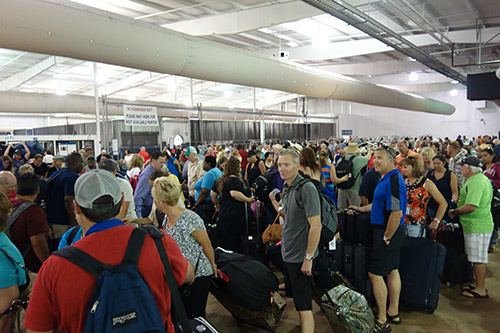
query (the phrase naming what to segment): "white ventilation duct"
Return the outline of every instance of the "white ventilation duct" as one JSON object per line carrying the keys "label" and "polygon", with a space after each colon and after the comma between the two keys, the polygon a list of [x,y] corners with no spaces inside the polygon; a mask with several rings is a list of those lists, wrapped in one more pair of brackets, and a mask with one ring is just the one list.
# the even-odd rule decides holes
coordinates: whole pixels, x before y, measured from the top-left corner
{"label": "white ventilation duct", "polygon": [[324,98],[356,102],[371,105],[440,114],[452,114],[456,108],[449,104],[411,94],[401,92],[339,75],[333,74],[254,54],[240,49],[206,41],[202,39],[94,9],[72,4],[54,3],[37,0],[0,0],[0,47],[6,48],[68,57],[187,77],[284,91],[319,98]]}

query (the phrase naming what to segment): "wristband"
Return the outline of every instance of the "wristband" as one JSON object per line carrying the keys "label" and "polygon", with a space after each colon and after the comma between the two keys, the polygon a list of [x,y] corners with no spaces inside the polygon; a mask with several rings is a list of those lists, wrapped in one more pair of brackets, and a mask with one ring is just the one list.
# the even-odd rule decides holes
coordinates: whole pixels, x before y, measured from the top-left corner
{"label": "wristband", "polygon": [[439,225],[441,222],[441,220],[437,219],[439,218],[434,218],[433,222],[434,221],[436,221]]}

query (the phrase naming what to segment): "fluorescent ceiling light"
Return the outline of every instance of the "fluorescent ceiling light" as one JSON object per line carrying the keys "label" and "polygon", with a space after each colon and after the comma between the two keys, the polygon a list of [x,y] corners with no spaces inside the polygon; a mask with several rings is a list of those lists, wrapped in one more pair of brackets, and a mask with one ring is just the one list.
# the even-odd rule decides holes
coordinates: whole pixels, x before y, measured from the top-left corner
{"label": "fluorescent ceiling light", "polygon": [[451,83],[453,84],[457,84],[460,82],[456,80],[452,80]]}
{"label": "fluorescent ceiling light", "polygon": [[417,81],[418,79],[418,74],[416,72],[412,72],[409,76],[409,80],[412,81]]}
{"label": "fluorescent ceiling light", "polygon": [[61,89],[58,89],[56,92],[57,95],[60,96],[65,96],[67,94],[65,90]]}
{"label": "fluorescent ceiling light", "polygon": [[450,91],[450,95],[453,96],[457,96],[458,94],[458,90],[456,89],[454,89]]}

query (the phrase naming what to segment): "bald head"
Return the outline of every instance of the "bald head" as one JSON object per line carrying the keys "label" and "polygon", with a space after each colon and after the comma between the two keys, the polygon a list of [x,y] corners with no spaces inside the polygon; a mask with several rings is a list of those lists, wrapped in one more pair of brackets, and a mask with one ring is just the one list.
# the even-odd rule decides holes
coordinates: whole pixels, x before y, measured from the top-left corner
{"label": "bald head", "polygon": [[0,174],[0,192],[2,192],[8,196],[15,188],[17,184],[17,180],[15,176],[11,172],[7,171],[1,171]]}

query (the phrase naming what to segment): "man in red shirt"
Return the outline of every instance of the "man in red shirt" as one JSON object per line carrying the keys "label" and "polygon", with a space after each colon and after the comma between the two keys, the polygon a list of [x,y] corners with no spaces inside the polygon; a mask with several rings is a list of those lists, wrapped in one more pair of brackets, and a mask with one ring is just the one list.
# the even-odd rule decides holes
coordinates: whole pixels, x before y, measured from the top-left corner
{"label": "man in red shirt", "polygon": [[146,163],[150,158],[150,154],[147,152],[145,147],[143,145],[140,149],[140,150],[138,154],[142,156],[144,159],[144,163]]}
{"label": "man in red shirt", "polygon": [[[97,280],[95,276],[61,257],[53,255],[46,260],[38,274],[31,296],[24,323],[29,332],[53,332],[58,329],[63,332],[83,332],[89,303]],[[112,265],[121,264],[133,227],[124,225],[122,221],[116,218],[119,213],[123,198],[117,179],[110,173],[104,170],[92,170],[79,177],[75,185],[75,212],[84,237],[73,245],[101,262]],[[171,298],[163,267],[154,240],[147,235],[143,245],[137,266],[146,283],[150,288],[168,332],[174,332],[170,315],[171,305]],[[182,255],[175,241],[166,234],[162,238],[177,285],[194,281],[194,268]]]}

